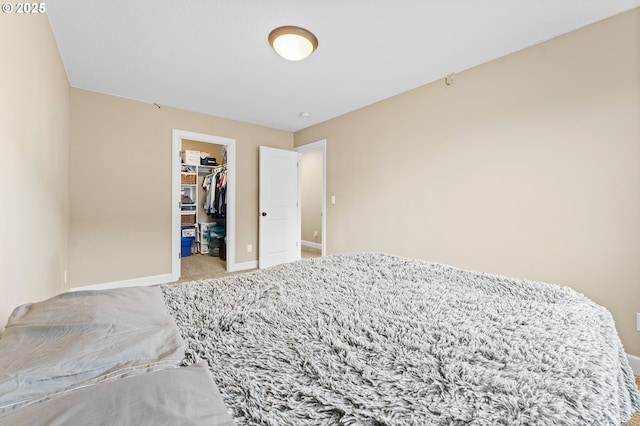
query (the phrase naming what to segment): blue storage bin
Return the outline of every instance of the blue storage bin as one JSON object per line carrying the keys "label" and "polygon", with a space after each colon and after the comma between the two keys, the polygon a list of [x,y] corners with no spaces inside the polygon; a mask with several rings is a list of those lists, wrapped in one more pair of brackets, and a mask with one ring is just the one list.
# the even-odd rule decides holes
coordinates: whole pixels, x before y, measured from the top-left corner
{"label": "blue storage bin", "polygon": [[195,238],[193,237],[182,237],[181,240],[181,257],[187,257],[191,255],[192,248],[193,242]]}

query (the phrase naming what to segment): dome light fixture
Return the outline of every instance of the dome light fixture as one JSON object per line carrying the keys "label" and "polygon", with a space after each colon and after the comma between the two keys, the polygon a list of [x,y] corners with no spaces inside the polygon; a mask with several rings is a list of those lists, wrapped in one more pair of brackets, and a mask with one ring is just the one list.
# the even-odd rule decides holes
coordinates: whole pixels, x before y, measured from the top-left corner
{"label": "dome light fixture", "polygon": [[299,61],[304,59],[316,50],[318,45],[318,41],[314,34],[303,28],[292,26],[284,26],[275,29],[270,33],[268,39],[270,44],[279,55],[288,60],[293,61]]}

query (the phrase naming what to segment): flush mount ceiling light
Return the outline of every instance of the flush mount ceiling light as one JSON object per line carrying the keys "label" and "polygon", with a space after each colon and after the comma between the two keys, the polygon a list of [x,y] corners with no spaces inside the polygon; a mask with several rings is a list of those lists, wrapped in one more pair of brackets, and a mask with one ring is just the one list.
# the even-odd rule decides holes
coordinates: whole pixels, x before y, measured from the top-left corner
{"label": "flush mount ceiling light", "polygon": [[288,60],[293,61],[299,61],[309,56],[318,47],[318,41],[314,34],[303,28],[292,26],[284,26],[275,29],[270,33],[268,39],[270,44],[279,55]]}

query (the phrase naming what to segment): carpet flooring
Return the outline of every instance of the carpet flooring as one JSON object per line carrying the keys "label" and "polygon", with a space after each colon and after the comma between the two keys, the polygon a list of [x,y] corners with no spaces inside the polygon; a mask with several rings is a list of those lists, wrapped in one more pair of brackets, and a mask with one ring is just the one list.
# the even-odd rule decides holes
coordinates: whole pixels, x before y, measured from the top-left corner
{"label": "carpet flooring", "polygon": [[213,257],[206,254],[194,254],[192,255],[181,259],[181,277],[177,283],[192,281],[209,278],[218,278],[234,274],[226,272],[226,262],[217,257]]}
{"label": "carpet flooring", "polygon": [[[251,271],[252,270],[246,270],[230,273],[226,271],[226,262],[217,257],[213,257],[206,254],[195,254],[181,259],[181,277],[175,284],[203,279],[218,278],[228,276]],[[320,251],[312,248],[303,247],[301,254],[302,259],[305,259],[320,256]]]}

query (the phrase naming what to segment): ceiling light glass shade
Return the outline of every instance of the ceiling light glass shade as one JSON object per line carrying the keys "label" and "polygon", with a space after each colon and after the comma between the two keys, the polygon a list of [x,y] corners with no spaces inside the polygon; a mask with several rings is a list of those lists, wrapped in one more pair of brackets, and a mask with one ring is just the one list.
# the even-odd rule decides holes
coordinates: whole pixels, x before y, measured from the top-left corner
{"label": "ceiling light glass shade", "polygon": [[318,39],[309,31],[299,27],[291,26],[285,26],[274,29],[269,35],[269,42],[277,53],[284,58],[291,61],[298,61],[306,58],[318,47]]}

